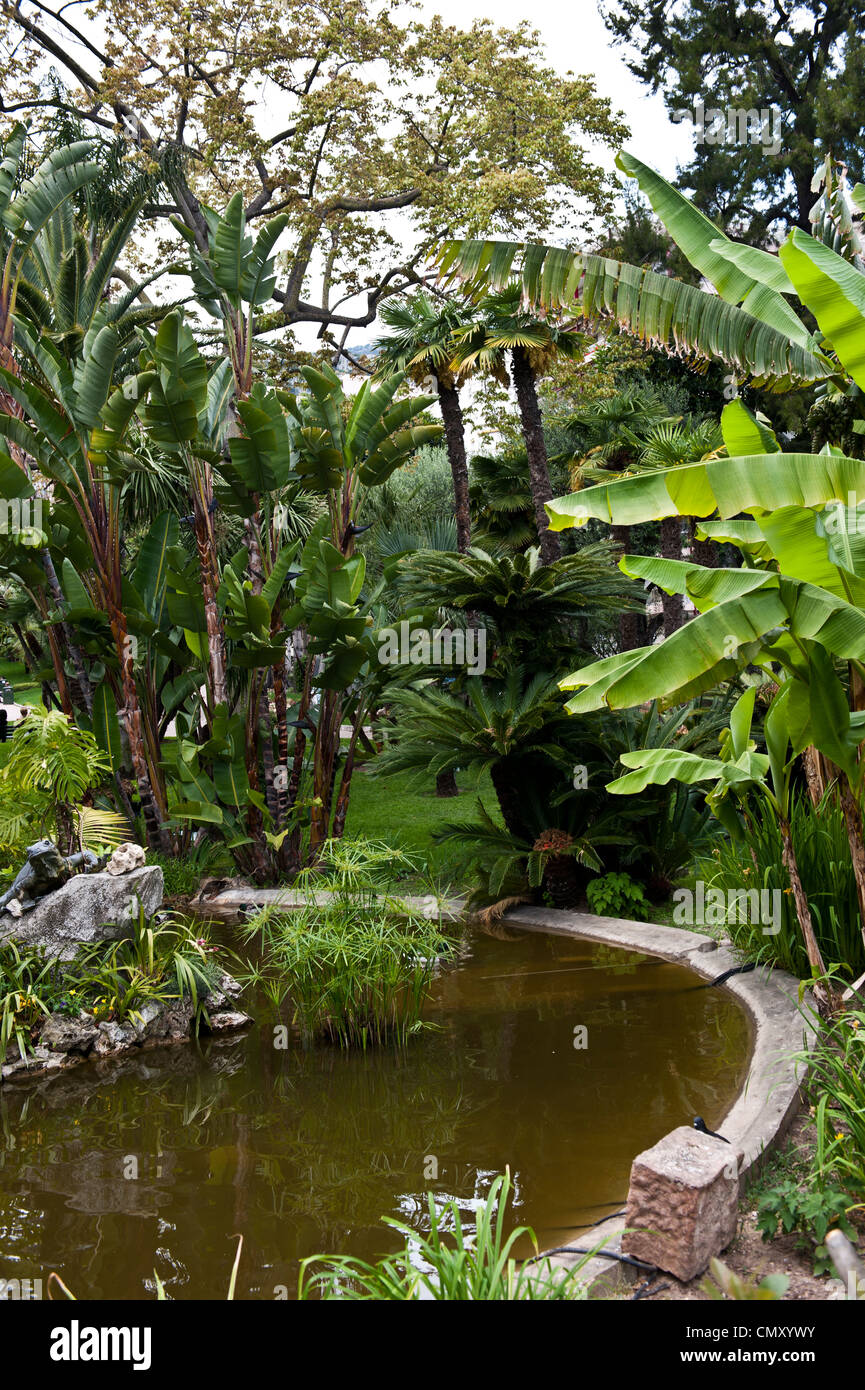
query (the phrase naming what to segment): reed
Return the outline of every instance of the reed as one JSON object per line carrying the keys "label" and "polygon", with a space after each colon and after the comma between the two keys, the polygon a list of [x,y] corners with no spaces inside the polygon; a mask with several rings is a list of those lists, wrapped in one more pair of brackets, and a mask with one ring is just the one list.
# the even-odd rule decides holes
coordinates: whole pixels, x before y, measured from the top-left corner
{"label": "reed", "polygon": [[[310,1257],[302,1262],[298,1286],[299,1300],[406,1301],[554,1301],[583,1299],[586,1295],[579,1276],[593,1252],[586,1253],[574,1267],[565,1269],[538,1255],[535,1234],[529,1227],[517,1227],[505,1238],[506,1214],[512,1186],[509,1174],[496,1176],[484,1205],[478,1211],[474,1233],[465,1231],[457,1203],[451,1200],[439,1211],[433,1194],[428,1192],[429,1234],[392,1218],[384,1218],[384,1223],[404,1238],[404,1249],[373,1263],[347,1257]],[[536,1251],[536,1259],[519,1262],[513,1255],[514,1246],[523,1237],[530,1239]]]}

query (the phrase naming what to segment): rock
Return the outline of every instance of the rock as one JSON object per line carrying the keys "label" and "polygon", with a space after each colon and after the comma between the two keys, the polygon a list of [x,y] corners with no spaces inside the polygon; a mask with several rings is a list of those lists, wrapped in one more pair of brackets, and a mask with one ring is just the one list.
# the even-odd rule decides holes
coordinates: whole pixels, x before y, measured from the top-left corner
{"label": "rock", "polygon": [[120,1023],[112,1021],[103,1021],[98,1025],[97,1034],[94,1044],[93,1053],[99,1056],[105,1056],[126,1049],[137,1042],[135,1027],[130,1023]]}
{"label": "rock", "polygon": [[76,1019],[60,1014],[51,1015],[45,1023],[40,1036],[40,1044],[54,1051],[69,1054],[74,1053],[85,1055],[90,1052],[95,1042],[98,1030],[95,1022],[90,1015],[83,1013]]}
{"label": "rock", "polygon": [[225,1008],[238,999],[242,991],[242,986],[227,973],[222,972],[219,978],[213,985],[202,1001],[204,1009],[209,1013]]}
{"label": "rock", "polygon": [[163,874],[160,866],[143,866],[122,875],[99,872],[86,875],[77,875],[36,903],[32,910],[10,923],[0,917],[0,940],[12,937],[21,946],[44,946],[49,956],[62,960],[72,960],[80,943],[118,940],[130,934],[130,925],[141,906],[149,918],[157,911],[163,899]]}
{"label": "rock", "polygon": [[224,1011],[209,1015],[210,1022],[208,1031],[213,1034],[239,1030],[249,1026],[252,1022],[252,1018],[241,1011]]}
{"label": "rock", "polygon": [[622,1244],[623,1252],[646,1261],[686,1283],[705,1270],[711,1258],[720,1253],[736,1234],[739,1193],[738,1169],[744,1156],[730,1145],[683,1125],[672,1131],[651,1148],[638,1155],[632,1165]]}
{"label": "rock", "polygon": [[145,864],[145,850],[135,842],[125,842],[115,849],[106,867],[106,873],[116,876],[128,873]]}
{"label": "rock", "polygon": [[159,1011],[155,1015],[145,1006],[141,1011],[143,1017],[147,1011],[147,1017],[142,1036],[144,1040],[170,1042],[183,1040],[190,1037],[195,1010],[190,999],[174,999],[159,1007]]}
{"label": "rock", "polygon": [[12,899],[6,906],[6,910],[10,913],[13,918],[20,918],[23,914],[23,910],[20,902],[16,899]]}

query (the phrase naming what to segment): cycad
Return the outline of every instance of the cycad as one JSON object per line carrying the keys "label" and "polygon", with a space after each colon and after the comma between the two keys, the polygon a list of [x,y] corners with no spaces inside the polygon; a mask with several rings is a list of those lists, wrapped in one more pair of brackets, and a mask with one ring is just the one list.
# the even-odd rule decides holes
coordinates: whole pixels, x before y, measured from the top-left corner
{"label": "cycad", "polygon": [[543,661],[551,670],[559,663],[561,650],[590,649],[590,640],[613,628],[621,612],[637,603],[638,588],[624,580],[612,562],[610,546],[597,543],[547,565],[542,562],[537,546],[516,555],[493,555],[474,547],[464,556],[423,551],[403,559],[398,571],[401,586],[412,603],[424,608],[452,608],[481,615],[494,626],[496,642],[507,664]]}

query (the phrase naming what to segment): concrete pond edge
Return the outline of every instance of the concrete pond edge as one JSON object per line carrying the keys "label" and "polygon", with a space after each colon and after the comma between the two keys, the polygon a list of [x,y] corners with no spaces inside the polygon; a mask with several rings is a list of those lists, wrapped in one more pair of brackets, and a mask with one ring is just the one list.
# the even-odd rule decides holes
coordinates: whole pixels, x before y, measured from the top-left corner
{"label": "concrete pond edge", "polygon": [[[758,967],[751,973],[734,975],[723,985],[741,1001],[752,1022],[753,1042],[748,1072],[742,1089],[723,1120],[723,1131],[733,1150],[744,1154],[738,1171],[740,1194],[750,1172],[761,1164],[784,1137],[801,1104],[801,1086],[806,1064],[794,1061],[793,1054],[811,1051],[817,1032],[803,1015],[799,1002],[799,980],[784,971]],[[573,936],[656,956],[689,968],[710,980],[742,965],[741,959],[724,942],[688,929],[542,907],[516,906],[507,911],[502,920],[512,927],[549,934]],[[639,1267],[597,1254],[584,1266],[580,1277],[589,1297],[614,1297],[641,1276]],[[592,1249],[599,1247],[621,1256],[623,1219],[611,1217],[571,1242]],[[551,1263],[571,1270],[583,1256],[556,1253],[549,1256]]]}

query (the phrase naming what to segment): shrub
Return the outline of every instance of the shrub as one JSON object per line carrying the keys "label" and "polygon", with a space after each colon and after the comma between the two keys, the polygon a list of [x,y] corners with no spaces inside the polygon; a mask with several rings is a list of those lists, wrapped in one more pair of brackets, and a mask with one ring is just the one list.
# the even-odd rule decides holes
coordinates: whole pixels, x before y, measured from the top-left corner
{"label": "shrub", "polygon": [[[825,961],[846,963],[856,976],[865,969],[865,955],[855,882],[843,814],[831,789],[816,809],[805,795],[794,798],[791,807],[791,836],[818,943]],[[731,940],[749,959],[782,968],[804,979],[812,974],[798,925],[787,873],[783,863],[781,838],[776,818],[768,815],[750,816],[744,826],[743,840],[720,844],[709,858],[697,861],[694,874],[725,893],[730,889],[763,889],[781,891],[781,930],[775,935],[766,934],[759,922],[740,922],[735,911],[724,927]]]}
{"label": "shrub", "polygon": [[649,905],[642,888],[627,873],[610,873],[589,881],[586,890],[587,900],[592,911],[600,915],[617,917],[621,916],[643,921],[649,918]]}

